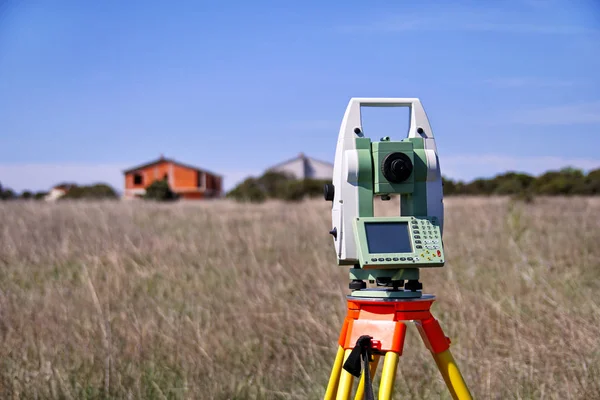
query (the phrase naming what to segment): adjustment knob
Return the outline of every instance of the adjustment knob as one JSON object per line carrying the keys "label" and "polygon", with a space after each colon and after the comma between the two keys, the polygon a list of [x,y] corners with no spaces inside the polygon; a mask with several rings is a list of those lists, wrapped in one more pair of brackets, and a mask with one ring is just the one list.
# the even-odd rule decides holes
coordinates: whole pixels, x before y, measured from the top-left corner
{"label": "adjustment knob", "polygon": [[333,229],[329,231],[329,235],[330,234],[335,238],[333,239],[337,239],[337,228],[334,227]]}
{"label": "adjustment knob", "polygon": [[353,290],[357,290],[364,289],[367,287],[366,283],[362,280],[352,280],[349,284],[349,289]]}
{"label": "adjustment knob", "polygon": [[405,285],[405,289],[408,290],[413,291],[422,290],[422,283],[421,283],[417,280],[408,280],[408,281]]}
{"label": "adjustment knob", "polygon": [[324,187],[324,197],[326,201],[332,201],[334,200],[334,196],[335,190],[333,184],[325,184]]}

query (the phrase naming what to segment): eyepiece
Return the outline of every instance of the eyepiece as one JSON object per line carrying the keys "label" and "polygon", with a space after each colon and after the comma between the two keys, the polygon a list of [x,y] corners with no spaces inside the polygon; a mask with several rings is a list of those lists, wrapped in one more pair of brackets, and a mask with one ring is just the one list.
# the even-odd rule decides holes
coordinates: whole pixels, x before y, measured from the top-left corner
{"label": "eyepiece", "polygon": [[413,165],[409,157],[403,153],[395,152],[387,155],[383,161],[381,166],[384,177],[391,183],[400,183],[409,178],[413,170]]}

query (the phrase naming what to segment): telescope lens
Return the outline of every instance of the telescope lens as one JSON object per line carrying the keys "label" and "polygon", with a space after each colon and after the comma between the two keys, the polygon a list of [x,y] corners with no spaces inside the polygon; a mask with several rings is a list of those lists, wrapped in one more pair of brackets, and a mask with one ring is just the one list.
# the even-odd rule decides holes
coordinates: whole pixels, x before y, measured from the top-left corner
{"label": "telescope lens", "polygon": [[400,183],[408,179],[411,174],[413,169],[413,165],[410,159],[406,154],[396,152],[387,155],[382,164],[382,172],[384,176],[389,182],[396,183]]}

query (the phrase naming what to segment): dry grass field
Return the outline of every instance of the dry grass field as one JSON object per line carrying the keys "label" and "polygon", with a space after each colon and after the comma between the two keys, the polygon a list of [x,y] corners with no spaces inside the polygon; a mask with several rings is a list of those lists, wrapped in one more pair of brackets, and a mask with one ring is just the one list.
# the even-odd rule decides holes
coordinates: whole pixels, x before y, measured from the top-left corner
{"label": "dry grass field", "polygon": [[[63,399],[121,398],[148,399],[318,399],[323,396],[345,311],[347,269],[337,266],[330,236],[330,204],[317,199],[294,205],[272,202],[260,205],[240,205],[228,202],[184,203],[165,205],[141,203],[72,203],[48,204],[16,202],[0,203],[0,398]],[[438,295],[432,311],[452,341],[452,350],[476,399],[599,399],[600,391],[600,198],[538,199],[533,204],[513,203],[509,199],[447,198],[445,231],[446,267],[422,272],[425,291]],[[397,398],[450,399],[432,358],[411,325],[409,329],[396,385]],[[392,203],[379,212],[392,213]]]}

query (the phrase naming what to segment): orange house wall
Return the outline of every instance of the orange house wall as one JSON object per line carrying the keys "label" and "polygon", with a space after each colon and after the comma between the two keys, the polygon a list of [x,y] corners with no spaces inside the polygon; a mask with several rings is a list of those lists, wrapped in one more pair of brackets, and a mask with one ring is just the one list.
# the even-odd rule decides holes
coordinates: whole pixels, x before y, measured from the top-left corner
{"label": "orange house wall", "polygon": [[[127,174],[125,178],[125,189],[133,189],[144,188],[151,184],[154,180],[162,179],[163,175],[168,172],[168,164],[166,163],[156,165],[147,167]],[[134,185],[134,174],[139,173],[143,176],[142,184]]]}
{"label": "orange house wall", "polygon": [[189,188],[198,187],[198,183],[197,176],[198,176],[197,171],[181,167],[182,166],[173,165],[173,173],[174,177],[173,182],[173,189],[175,190],[179,188]]}
{"label": "orange house wall", "polygon": [[189,193],[181,193],[180,196],[184,199],[200,199],[204,198],[204,193],[200,192],[193,192]]}
{"label": "orange house wall", "polygon": [[[144,189],[156,180],[163,179],[164,175],[168,173],[172,173],[171,181],[173,190],[195,188],[199,187],[198,176],[198,171],[173,164],[168,162],[157,164],[126,174],[125,179],[125,189]],[[206,190],[222,190],[220,178],[206,173]],[[139,172],[143,178],[143,183],[138,185],[134,185],[134,175]],[[188,194],[184,198],[201,198],[205,196],[201,194]]]}

